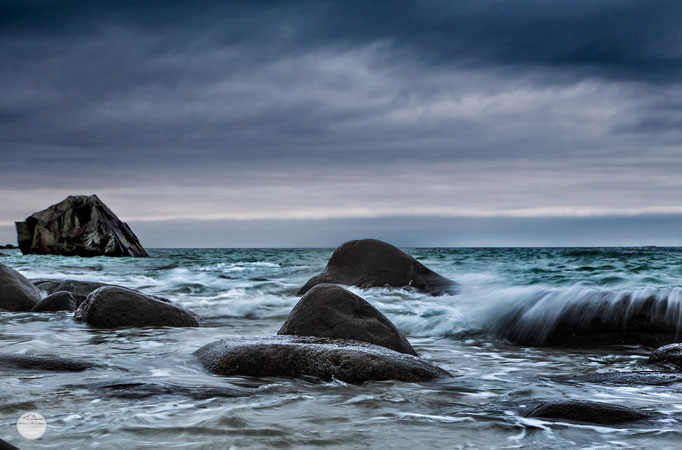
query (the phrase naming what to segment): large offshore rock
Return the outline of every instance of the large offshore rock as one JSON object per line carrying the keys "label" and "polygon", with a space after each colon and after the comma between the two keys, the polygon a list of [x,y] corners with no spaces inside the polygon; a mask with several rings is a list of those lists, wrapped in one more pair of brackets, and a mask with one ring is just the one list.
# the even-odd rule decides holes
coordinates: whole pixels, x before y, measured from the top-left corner
{"label": "large offshore rock", "polygon": [[299,290],[298,295],[303,295],[314,286],[324,283],[331,283],[356,286],[361,288],[380,287],[410,287],[432,295],[455,294],[457,290],[454,282],[430,270],[411,256],[397,248],[382,241],[371,239],[348,241],[335,250],[324,271],[311,279]]}
{"label": "large offshore rock", "polygon": [[362,298],[334,284],[322,284],[314,287],[303,296],[293,309],[277,334],[282,335],[313,336],[340,339],[351,339],[376,344],[403,353],[418,355],[405,337],[388,318]]}
{"label": "large offshore rock", "polygon": [[79,307],[74,316],[75,320],[83,321],[94,327],[103,328],[132,327],[159,327],[163,326],[176,327],[200,327],[200,318],[194,314],[163,299],[146,295],[134,290],[116,286],[106,286],[93,291]]}
{"label": "large offshore rock", "polygon": [[18,272],[4,264],[0,264],[0,310],[4,310],[16,312],[27,311],[31,310],[41,299],[41,292],[28,279]]}
{"label": "large offshore rock", "polygon": [[395,380],[411,382],[422,381],[451,376],[448,372],[418,357],[401,353],[371,344],[355,341],[310,337],[277,336],[273,337],[254,337],[226,339],[207,344],[194,353],[209,372],[221,375],[239,375],[265,377],[313,377],[326,381],[337,380],[357,384],[372,380]]}
{"label": "large offshore rock", "polygon": [[138,239],[126,223],[122,222],[96,195],[86,196],[81,195],[68,197],[63,201],[28,217],[24,222],[16,222],[19,246],[23,254],[52,254],[70,256],[148,256]]}

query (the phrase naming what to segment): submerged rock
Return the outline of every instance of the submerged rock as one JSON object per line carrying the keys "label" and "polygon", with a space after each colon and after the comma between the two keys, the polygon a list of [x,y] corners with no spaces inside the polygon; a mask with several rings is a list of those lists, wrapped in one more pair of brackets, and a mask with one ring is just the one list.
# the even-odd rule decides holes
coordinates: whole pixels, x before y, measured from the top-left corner
{"label": "submerged rock", "polygon": [[356,341],[310,337],[277,336],[266,337],[236,338],[214,342],[199,349],[195,353],[204,367],[211,373],[222,375],[240,375],[264,377],[284,376],[297,378],[312,377],[326,381],[337,380],[357,384],[372,380],[395,380],[412,382],[430,380],[437,378],[451,376],[448,372],[420,358],[373,345]]}
{"label": "submerged rock", "polygon": [[200,327],[200,319],[194,314],[163,299],[146,295],[134,290],[116,286],[104,286],[91,293],[79,307],[74,316],[75,319],[83,321],[94,327],[105,328],[130,327],[158,327],[162,326],[177,327]]}
{"label": "submerged rock", "polygon": [[521,413],[526,417],[562,420],[595,424],[612,425],[638,421],[646,419],[650,417],[648,414],[626,407],[597,402],[585,401],[564,400],[560,401],[553,401],[542,403],[528,408]]}
{"label": "submerged rock", "polygon": [[305,294],[292,310],[288,318],[279,330],[278,335],[314,336],[320,337],[357,340],[385,347],[399,352],[413,355],[417,354],[405,337],[388,318],[362,298],[334,284],[321,284],[314,287]]}
{"label": "submerged rock", "polygon": [[680,337],[679,318],[682,313],[682,303],[677,300],[678,290],[665,290],[655,291],[648,289],[631,292],[623,292],[577,287],[569,289],[556,288],[534,292],[494,307],[488,327],[489,331],[520,345],[563,346],[643,345],[655,347],[678,341]]}
{"label": "submerged rock", "polygon": [[675,366],[680,369],[682,369],[682,344],[678,343],[664,346],[657,349],[650,355],[648,362],[652,364],[670,364]]}
{"label": "submerged rock", "polygon": [[143,399],[152,397],[167,396],[183,396],[198,400],[223,397],[224,398],[242,397],[252,395],[251,392],[235,389],[207,386],[182,386],[170,384],[146,383],[114,383],[94,386],[94,390],[103,394],[104,396],[131,399]]}
{"label": "submerged rock", "polygon": [[454,282],[430,270],[411,256],[391,245],[381,241],[372,239],[364,239],[346,242],[335,250],[323,272],[312,278],[299,290],[298,295],[303,295],[314,286],[324,283],[330,283],[356,286],[361,288],[380,287],[394,287],[399,288],[410,287],[433,295],[456,294],[456,286]]}
{"label": "submerged rock", "polygon": [[633,385],[666,386],[682,382],[682,374],[666,373],[647,371],[632,371],[628,372],[595,373],[579,375],[572,375],[552,377],[552,380],[561,382],[572,383],[581,383],[585,382],[598,384]]}
{"label": "submerged rock", "polygon": [[63,291],[58,291],[48,296],[43,299],[30,310],[33,312],[45,312],[68,311],[75,311],[77,308],[77,302],[73,295],[69,292]]}
{"label": "submerged rock", "polygon": [[6,353],[0,353],[0,368],[39,370],[49,371],[70,372],[78,372],[93,368],[99,367],[99,365],[81,360],[65,358],[38,356],[21,355]]}
{"label": "submerged rock", "polygon": [[23,254],[53,254],[69,256],[148,256],[138,239],[126,223],[122,222],[96,195],[86,196],[68,196],[65,200],[42,211],[34,213],[23,222],[16,222],[19,246]]}
{"label": "submerged rock", "polygon": [[41,295],[40,291],[25,277],[15,270],[3,264],[0,264],[0,310],[5,310],[14,312],[29,311],[40,301]]}
{"label": "submerged rock", "polygon": [[81,304],[87,297],[90,293],[101,287],[108,286],[112,286],[108,284],[97,282],[72,280],[68,279],[63,280],[47,279],[41,279],[37,280],[32,280],[33,284],[46,293],[51,294],[62,291],[68,292],[72,294],[77,302],[77,306]]}

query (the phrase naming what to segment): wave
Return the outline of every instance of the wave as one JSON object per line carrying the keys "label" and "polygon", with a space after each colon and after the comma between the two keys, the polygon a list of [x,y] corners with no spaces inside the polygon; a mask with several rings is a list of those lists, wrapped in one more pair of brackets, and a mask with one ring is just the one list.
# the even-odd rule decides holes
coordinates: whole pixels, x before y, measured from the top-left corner
{"label": "wave", "polygon": [[682,289],[677,288],[618,291],[589,288],[579,285],[568,288],[526,288],[513,297],[497,303],[485,313],[484,327],[487,331],[507,339],[513,343],[527,345],[584,345],[637,344],[654,346],[677,341],[682,329]]}

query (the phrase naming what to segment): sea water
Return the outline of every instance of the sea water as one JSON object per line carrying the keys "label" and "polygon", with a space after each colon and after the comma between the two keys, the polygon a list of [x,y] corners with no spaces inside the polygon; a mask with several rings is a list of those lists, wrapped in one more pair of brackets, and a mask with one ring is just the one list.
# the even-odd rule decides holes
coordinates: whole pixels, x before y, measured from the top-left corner
{"label": "sea water", "polygon": [[[679,326],[682,279],[682,248],[592,248],[454,249],[404,249],[433,270],[459,283],[459,294],[434,297],[409,290],[381,288],[351,290],[375,306],[401,329],[421,356],[454,374],[448,379],[419,383],[385,381],[360,384],[283,378],[225,377],[208,374],[191,354],[199,347],[224,337],[275,334],[299,298],[294,294],[305,281],[322,270],[334,249],[151,249],[149,258],[91,258],[27,255],[8,249],[0,260],[30,278],[78,279],[115,284],[166,297],[205,318],[204,328],[95,329],[72,320],[72,313],[0,313],[0,352],[79,358],[101,364],[101,368],[76,373],[0,371],[0,437],[22,448],[112,448],[341,447],[446,448],[469,447],[674,447],[682,445],[682,383],[663,386],[590,383],[576,379],[584,374],[657,370],[645,363],[652,349],[641,346],[585,346],[570,348],[514,345],[493,332],[505,316],[526,307],[522,330],[541,344],[543,333],[566,304],[577,304],[582,312],[593,302],[652,297],[663,306],[662,314]],[[652,420],[612,427],[523,418],[522,409],[536,401],[563,399],[589,400],[627,406],[653,414]],[[38,441],[24,441],[16,434],[16,420],[25,411],[37,411],[46,417],[49,431]],[[149,395],[113,396],[107,385],[165,386]],[[235,397],[191,396],[173,388],[230,388]]]}

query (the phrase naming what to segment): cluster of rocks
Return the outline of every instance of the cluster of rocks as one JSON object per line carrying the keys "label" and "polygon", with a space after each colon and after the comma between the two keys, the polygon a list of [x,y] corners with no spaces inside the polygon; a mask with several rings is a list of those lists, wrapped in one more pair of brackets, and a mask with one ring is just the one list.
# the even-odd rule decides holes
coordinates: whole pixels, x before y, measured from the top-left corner
{"label": "cluster of rocks", "polygon": [[7,244],[5,245],[0,245],[0,249],[14,249],[19,248],[16,246],[11,244]]}
{"label": "cluster of rocks", "polygon": [[[451,376],[447,371],[420,357],[407,339],[389,319],[365,300],[338,285],[351,285],[363,288],[384,287],[415,289],[432,295],[453,294],[457,289],[456,284],[432,271],[407,254],[384,242],[372,240],[346,242],[335,251],[323,272],[309,280],[300,290],[301,298],[275,336],[229,338],[210,343],[193,353],[207,371],[219,375],[312,377],[323,380],[339,380],[349,383],[361,383],[372,380],[427,381]],[[9,267],[0,264],[0,309],[11,311],[75,311],[74,318],[100,328],[164,326],[193,327],[201,326],[201,318],[163,298],[144,294],[128,288],[100,283],[69,280],[29,280]],[[648,419],[648,414],[620,406],[586,401],[552,400],[530,406],[520,413],[526,417],[605,424],[616,424]],[[91,367],[87,362],[0,354],[0,365],[15,367],[37,367],[46,370],[84,370]],[[649,363],[682,370],[682,343],[658,348],[651,356]],[[106,388],[123,396],[143,396],[176,391],[177,387],[149,385],[141,386],[116,385]],[[658,373],[659,384],[676,382],[677,377]],[[186,391],[185,395],[194,396],[196,391]],[[637,375],[633,376],[620,379],[637,380]]]}

